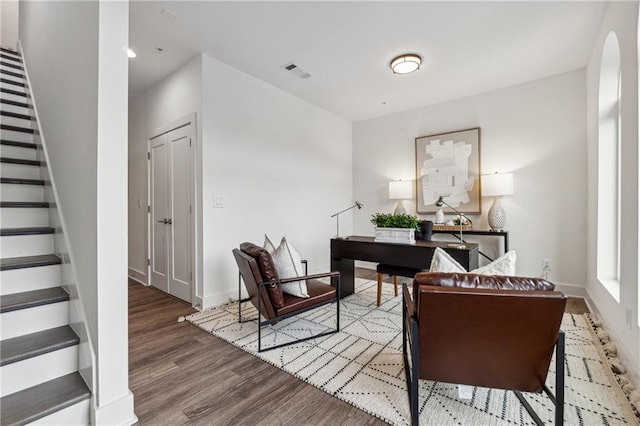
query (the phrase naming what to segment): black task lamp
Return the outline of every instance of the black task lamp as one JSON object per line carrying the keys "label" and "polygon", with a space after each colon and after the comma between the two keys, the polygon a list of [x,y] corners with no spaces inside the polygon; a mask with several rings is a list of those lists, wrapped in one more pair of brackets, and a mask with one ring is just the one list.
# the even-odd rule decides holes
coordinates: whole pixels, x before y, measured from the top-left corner
{"label": "black task lamp", "polygon": [[345,212],[357,207],[359,209],[360,209],[365,205],[359,201],[355,201],[354,205],[351,206],[341,211],[337,212],[330,216],[331,217],[336,217],[336,238],[341,238],[339,235],[339,215]]}
{"label": "black task lamp", "polygon": [[462,218],[466,216],[450,205],[444,201],[443,197],[441,195],[435,203],[435,206],[440,207],[443,205],[445,205],[451,209],[459,215],[460,231],[460,237],[459,237],[461,244],[452,244],[449,246],[461,249],[466,249],[466,245],[464,244],[463,235],[463,223]]}

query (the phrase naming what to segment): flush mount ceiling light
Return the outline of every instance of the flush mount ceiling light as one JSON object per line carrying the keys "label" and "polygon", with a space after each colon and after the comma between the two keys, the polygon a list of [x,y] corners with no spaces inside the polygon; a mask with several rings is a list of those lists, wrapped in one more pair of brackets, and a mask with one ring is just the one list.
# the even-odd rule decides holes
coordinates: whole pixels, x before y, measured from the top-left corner
{"label": "flush mount ceiling light", "polygon": [[394,73],[395,74],[406,74],[411,73],[419,69],[422,62],[422,58],[416,54],[404,54],[395,58],[391,61],[390,66]]}

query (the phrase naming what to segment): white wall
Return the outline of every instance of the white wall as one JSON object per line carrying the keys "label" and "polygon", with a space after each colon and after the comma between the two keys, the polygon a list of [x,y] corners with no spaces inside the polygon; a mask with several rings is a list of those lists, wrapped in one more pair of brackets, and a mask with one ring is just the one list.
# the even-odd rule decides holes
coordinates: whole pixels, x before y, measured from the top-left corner
{"label": "white wall", "polygon": [[128,66],[126,55],[128,40],[128,2],[42,2],[20,1],[20,39],[29,73],[52,177],[58,192],[57,208],[65,226],[69,255],[76,274],[78,292],[87,317],[89,336],[96,354],[93,422],[99,424],[130,424],[136,421],[133,409],[133,398],[128,389],[128,335],[126,261],[126,164],[127,92]]}
{"label": "white wall", "polygon": [[129,192],[129,275],[146,284],[148,283],[146,261],[148,257],[147,236],[148,230],[147,226],[148,184],[148,163],[147,158],[148,140],[153,131],[191,113],[196,113],[197,131],[197,139],[201,141],[201,129],[200,118],[202,107],[202,57],[197,56],[175,72],[153,87],[143,93],[132,96],[129,100]]}
{"label": "white wall", "polygon": [[19,4],[18,0],[3,0],[0,4],[0,46],[12,50],[17,51],[19,17]]}
{"label": "white wall", "polygon": [[[262,244],[266,232],[275,240],[286,235],[295,248],[310,261],[310,271],[329,271],[329,239],[335,232],[335,223],[329,215],[352,203],[351,156],[351,127],[350,123],[268,84],[203,55],[193,60],[162,82],[143,94],[130,99],[130,156],[129,215],[130,269],[144,269],[146,239],[145,234],[147,216],[137,208],[139,198],[144,199],[143,206],[147,204],[146,139],[150,131],[191,112],[196,112],[198,125],[197,196],[197,237],[196,304],[206,307],[228,302],[229,298],[237,298],[237,269],[231,251],[245,240]],[[213,208],[214,195],[224,196],[226,208]],[[350,233],[349,216],[345,214],[341,230]]]}
{"label": "white wall", "polygon": [[[610,2],[587,68],[587,88],[588,100],[587,105],[588,143],[588,220],[587,287],[588,293],[596,308],[602,316],[618,347],[619,355],[635,379],[635,385],[640,384],[640,330],[638,326],[639,276],[638,262],[639,258],[638,219],[638,58],[638,2]],[[620,46],[622,82],[622,190],[621,242],[620,301],[616,301],[602,284],[598,280],[596,275],[598,171],[598,107],[599,79],[602,49],[607,35],[611,30],[615,31]],[[627,322],[626,311],[631,310],[631,321]]]}
{"label": "white wall", "polygon": [[[204,306],[228,301],[229,297],[237,298],[237,269],[231,250],[246,240],[262,245],[265,232],[275,241],[285,236],[309,263],[310,272],[329,271],[329,240],[335,233],[335,223],[330,214],[352,204],[351,123],[268,84],[203,55],[203,190],[203,292]],[[214,195],[224,196],[226,208],[213,208]],[[347,217],[343,220],[347,231],[349,221]]]}
{"label": "white wall", "polygon": [[[542,259],[552,259],[551,280],[578,294],[582,292],[586,277],[586,176],[585,71],[580,70],[462,99],[361,122],[354,123],[354,197],[365,203],[363,211],[355,214],[354,228],[358,235],[373,235],[373,226],[368,222],[372,213],[393,211],[394,203],[388,199],[388,180],[415,179],[415,137],[474,127],[481,127],[481,173],[514,172],[515,195],[503,198],[511,249],[517,252],[517,271],[519,275],[540,276]],[[491,197],[482,199],[482,216],[471,216],[475,228],[488,229],[486,214],[493,201]],[[483,239],[481,249],[491,256],[496,254],[501,244],[497,239]],[[415,202],[404,203],[410,212],[415,212]],[[433,219],[433,215],[423,215],[424,219]]]}

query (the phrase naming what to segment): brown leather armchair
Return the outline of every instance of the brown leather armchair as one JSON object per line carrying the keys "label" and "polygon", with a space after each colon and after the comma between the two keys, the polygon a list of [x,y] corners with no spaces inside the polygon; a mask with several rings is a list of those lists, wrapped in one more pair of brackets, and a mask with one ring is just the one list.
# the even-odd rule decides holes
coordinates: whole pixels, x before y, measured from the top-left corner
{"label": "brown leather armchair", "polygon": [[[258,309],[258,351],[270,350],[315,338],[338,332],[340,328],[340,305],[338,298],[340,291],[340,277],[339,272],[332,272],[285,279],[280,279],[275,268],[270,254],[260,246],[246,242],[240,245],[240,249],[233,249],[233,254],[239,269],[239,322],[248,322],[256,319],[242,319],[242,302],[249,301]],[[261,330],[264,325],[270,325],[289,317],[332,302],[336,302],[336,329],[262,349]],[[302,298],[283,293],[280,284],[305,280],[310,298]],[[337,288],[318,280],[324,277],[337,277]],[[241,299],[241,281],[244,281],[249,298]]]}
{"label": "brown leather armchair", "polygon": [[[563,424],[564,388],[564,334],[560,329],[567,296],[554,290],[554,285],[542,279],[518,277],[449,273],[419,273],[414,277],[413,298],[406,285],[403,285],[403,351],[406,377],[413,425],[418,425],[418,379],[509,390],[513,390],[524,407],[538,425],[543,425],[542,421],[520,392],[545,392],[555,405],[555,425]],[[556,353],[555,396],[545,384],[554,349]]]}

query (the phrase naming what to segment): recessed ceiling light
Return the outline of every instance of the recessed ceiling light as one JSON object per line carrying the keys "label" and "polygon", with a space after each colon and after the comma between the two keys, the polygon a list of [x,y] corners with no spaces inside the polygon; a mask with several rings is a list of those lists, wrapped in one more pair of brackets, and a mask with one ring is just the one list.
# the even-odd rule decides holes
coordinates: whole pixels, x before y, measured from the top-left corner
{"label": "recessed ceiling light", "polygon": [[403,54],[393,59],[390,64],[391,68],[395,74],[406,74],[411,73],[419,69],[422,62],[422,58],[416,54]]}
{"label": "recessed ceiling light", "polygon": [[135,58],[137,56],[135,52],[130,48],[127,49],[127,54],[128,58]]}

